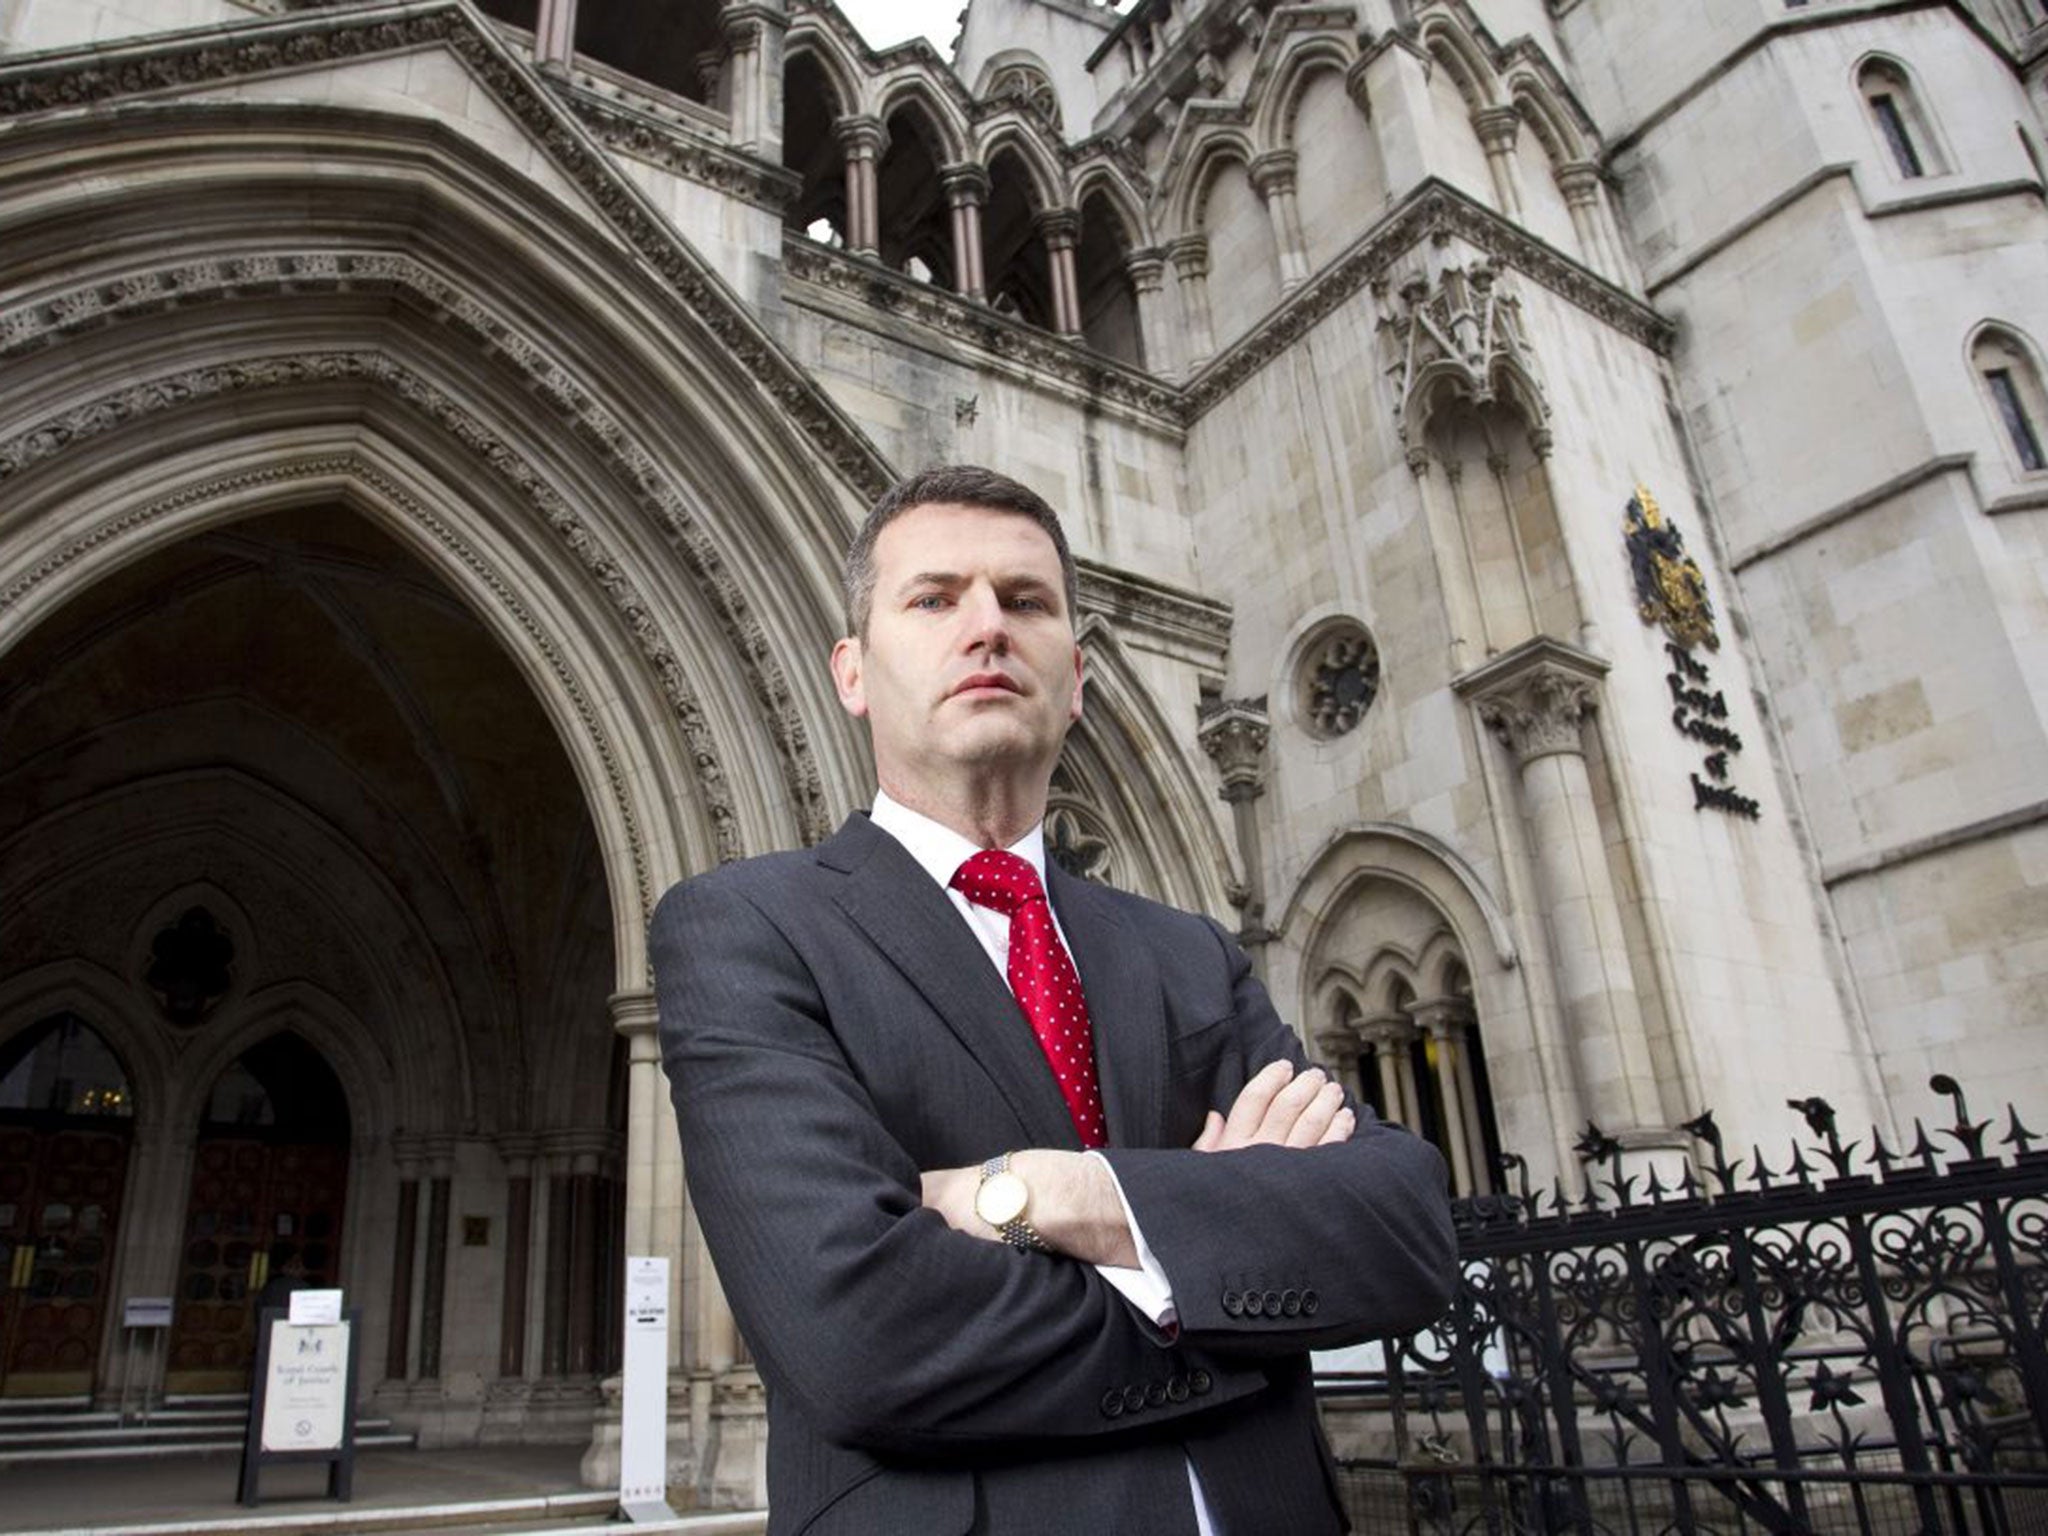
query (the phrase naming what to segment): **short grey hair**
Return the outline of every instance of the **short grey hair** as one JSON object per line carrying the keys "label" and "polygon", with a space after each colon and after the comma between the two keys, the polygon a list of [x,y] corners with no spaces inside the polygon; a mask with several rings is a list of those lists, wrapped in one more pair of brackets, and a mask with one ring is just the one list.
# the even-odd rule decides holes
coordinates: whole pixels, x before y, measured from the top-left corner
{"label": "short grey hair", "polygon": [[849,547],[842,579],[846,635],[864,640],[871,614],[876,578],[873,549],[882,529],[904,513],[924,505],[955,504],[1012,513],[1029,518],[1049,535],[1059,559],[1069,622],[1078,621],[1078,574],[1058,515],[1041,496],[1017,481],[992,470],[972,465],[947,465],[925,469],[891,487],[874,503]]}

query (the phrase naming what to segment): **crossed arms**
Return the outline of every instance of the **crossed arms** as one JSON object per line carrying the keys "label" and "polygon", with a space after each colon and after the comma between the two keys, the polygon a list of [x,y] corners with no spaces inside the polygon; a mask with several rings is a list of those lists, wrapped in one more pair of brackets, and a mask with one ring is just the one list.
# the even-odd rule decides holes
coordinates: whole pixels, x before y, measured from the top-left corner
{"label": "crossed arms", "polygon": [[[902,1018],[926,1006],[892,971],[853,971],[829,906],[738,865],[670,893],[651,928],[664,1049],[695,1206],[737,1318],[772,1389],[787,1394],[826,1439],[878,1451],[926,1455],[1135,1433],[1102,1411],[1104,1388],[1160,1374],[1167,1345],[1091,1267],[1129,1255],[1130,1231],[1101,1204],[1102,1188],[1047,1150],[1052,1185],[1034,1196],[1034,1220],[1050,1217],[1062,1255],[1020,1254],[956,1218],[964,1173],[1016,1122],[977,1064],[962,1053],[912,1047]],[[1243,958],[1212,926],[1187,918],[1187,963],[1213,966],[1238,1091],[1220,1090],[1181,1145],[1105,1152],[1139,1225],[1172,1284],[1182,1327],[1172,1366],[1205,1375],[1212,1389],[1144,1416],[1147,1431],[1264,1390],[1264,1363],[1315,1348],[1424,1326],[1447,1298],[1453,1255],[1441,1160],[1427,1144],[1379,1123],[1318,1083]],[[1312,1315],[1249,1318],[1226,1304],[1235,1285],[1311,1280],[1323,1303]]]}

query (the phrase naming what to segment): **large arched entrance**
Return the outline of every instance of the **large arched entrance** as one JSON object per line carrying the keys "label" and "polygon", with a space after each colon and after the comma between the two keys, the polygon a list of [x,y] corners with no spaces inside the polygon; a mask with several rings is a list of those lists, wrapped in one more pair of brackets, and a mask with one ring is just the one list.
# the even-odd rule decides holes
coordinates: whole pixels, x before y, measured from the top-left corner
{"label": "large arched entrance", "polygon": [[[275,1271],[342,1288],[366,1312],[364,1377],[405,1398],[471,1380],[469,1411],[483,1417],[485,1384],[506,1378],[572,1398],[593,1396],[621,1252],[623,1127],[618,1123],[612,911],[598,835],[555,728],[518,667],[469,608],[408,550],[350,508],[322,502],[215,525],[116,571],[49,616],[12,653],[0,715],[0,842],[8,875],[0,890],[0,1054],[5,1126],[36,1186],[0,1203],[10,1240],[38,1244],[29,1292],[4,1320],[16,1347],[2,1391],[106,1391],[122,1297],[169,1293],[176,1303],[162,1387],[171,1392],[231,1392],[247,1385],[256,1300]],[[73,1012],[6,1018],[9,977],[44,978],[28,999],[88,990],[121,998],[120,1029],[150,1066],[150,1113],[131,1138],[123,1111],[138,1099],[108,1044]],[[149,1199],[121,1199],[131,1140]]]}

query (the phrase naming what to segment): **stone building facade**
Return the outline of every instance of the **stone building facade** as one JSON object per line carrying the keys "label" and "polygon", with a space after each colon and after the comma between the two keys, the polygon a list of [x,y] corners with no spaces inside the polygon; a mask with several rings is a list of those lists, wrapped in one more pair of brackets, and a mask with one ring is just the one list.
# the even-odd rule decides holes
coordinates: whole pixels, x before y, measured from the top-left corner
{"label": "stone building facade", "polygon": [[692,1225],[655,1046],[643,928],[668,883],[722,860],[817,839],[871,794],[870,766],[826,679],[840,549],[865,503],[898,473],[935,460],[987,461],[1049,494],[1081,554],[1089,703],[1056,782],[1049,836],[1070,867],[1231,921],[1316,1054],[1446,1151],[1461,1191],[1495,1189],[1511,1152],[1535,1181],[1576,1180],[1589,1123],[1639,1168],[1677,1169],[1705,1108],[1737,1146],[1783,1129],[1787,1094],[1824,1094],[1847,1125],[1909,1131],[1936,1069],[2039,1112],[2048,1065],[2026,1045],[2048,987],[2048,559],[2047,9],[2040,0],[1748,0],[1676,9],[1618,0],[970,1],[950,64],[920,42],[874,52],[826,0],[17,0],[0,6],[0,1242],[7,1244],[0,1393],[104,1394],[121,1374],[120,1298],[175,1294],[168,1387],[233,1391],[247,1379],[250,1295],[277,1268],[341,1284],[364,1309],[368,1390],[429,1441],[578,1439],[602,1476],[623,1254],[672,1257],[674,1477],[726,1503],[758,1491],[760,1391]]}

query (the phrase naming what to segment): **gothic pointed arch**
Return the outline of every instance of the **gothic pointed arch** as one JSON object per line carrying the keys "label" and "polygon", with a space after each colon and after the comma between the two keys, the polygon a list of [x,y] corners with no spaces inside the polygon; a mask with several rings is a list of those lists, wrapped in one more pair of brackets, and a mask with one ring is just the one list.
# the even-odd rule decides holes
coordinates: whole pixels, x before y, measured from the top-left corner
{"label": "gothic pointed arch", "polygon": [[1271,75],[1264,81],[1252,128],[1253,141],[1266,149],[1296,146],[1294,123],[1308,85],[1318,76],[1334,73],[1341,77],[1357,59],[1357,50],[1347,38],[1333,34],[1294,34],[1288,38],[1283,51],[1271,64]]}
{"label": "gothic pointed arch", "polygon": [[942,157],[940,165],[957,163],[969,156],[972,131],[959,103],[939,86],[923,68],[903,68],[876,83],[872,115],[885,122],[905,109],[919,114]]}
{"label": "gothic pointed arch", "polygon": [[[254,253],[198,261],[189,243],[160,269],[137,241],[123,270],[73,278],[78,293],[95,295],[96,339],[69,350],[63,393],[0,437],[0,471],[18,505],[75,506],[89,483],[96,507],[119,499],[118,538],[98,532],[57,563],[0,583],[0,602],[28,623],[91,570],[137,556],[184,528],[340,486],[436,562],[510,633],[565,717],[588,716],[605,698],[640,712],[580,758],[587,777],[628,795],[645,783],[638,835],[614,823],[604,839],[608,860],[704,862],[828,827],[823,772],[853,770],[850,741],[814,680],[783,670],[780,655],[822,653],[834,629],[831,573],[856,494],[810,440],[778,435],[782,411],[749,411],[748,339],[709,329],[677,294],[619,273],[604,301],[641,321],[585,334],[527,335],[503,299],[526,286],[550,315],[596,317],[589,297],[562,303],[564,284],[588,282],[598,231],[501,186],[455,175],[475,158],[467,143],[419,122],[332,123],[327,138],[295,111],[295,139],[330,160],[325,196],[346,197],[350,163],[371,183],[378,160],[409,143],[430,222],[374,225],[367,240],[336,240],[265,217]],[[240,397],[261,390],[268,431],[290,431],[299,483],[276,462],[260,475],[201,476],[221,441],[250,432]],[[6,360],[21,378],[38,372],[37,349],[79,312],[59,285],[9,333]],[[714,745],[722,729],[755,736],[764,718],[780,736],[781,786],[765,783]],[[560,636],[534,647],[542,592],[561,606],[550,618],[585,630],[575,661],[612,680],[563,699],[560,672],[575,669]],[[150,154],[157,172],[196,152],[200,115],[169,107]],[[728,652],[744,685],[724,699],[702,693],[679,655]],[[622,881],[624,933],[671,870],[648,867]],[[673,761],[636,770],[617,759],[627,741],[674,741]],[[119,197],[144,221],[161,184],[133,170]],[[337,309],[370,316],[339,344],[309,344]],[[750,594],[744,574],[774,568],[795,574],[794,588]],[[480,297],[454,275],[482,262],[503,280]],[[143,442],[125,429],[146,418],[153,428],[150,481],[137,474]],[[488,251],[499,220],[533,232],[513,249]],[[123,381],[112,410],[90,393],[96,369]],[[249,189],[229,176],[214,191],[229,206]],[[237,120],[254,141],[268,130],[260,110]],[[863,493],[882,476],[872,458],[853,477]],[[75,129],[54,124],[17,137],[53,141]],[[696,826],[669,825],[673,806],[695,807]],[[636,974],[633,940],[621,954],[622,974]],[[183,485],[175,505],[156,494],[170,480]],[[169,313],[159,297],[175,285],[181,304]],[[455,529],[449,507],[475,526]]]}
{"label": "gothic pointed arch", "polygon": [[1108,622],[1091,614],[1079,626],[1085,661],[1084,717],[1071,734],[1065,759],[1076,788],[1087,795],[1126,847],[1131,889],[1174,905],[1223,917],[1229,910],[1230,858],[1210,809],[1211,795],[1180,745],[1190,733],[1172,731]]}
{"label": "gothic pointed arch", "polygon": [[1170,180],[1165,184],[1166,212],[1162,225],[1169,238],[1201,232],[1205,202],[1216,172],[1226,163],[1249,165],[1256,155],[1253,138],[1245,129],[1234,124],[1212,123],[1192,131],[1186,143],[1173,146],[1180,156],[1177,168],[1169,156]]}
{"label": "gothic pointed arch", "polygon": [[1011,110],[986,120],[979,127],[971,158],[993,169],[997,158],[1007,152],[1028,178],[1031,197],[1040,209],[1066,207],[1070,202],[1066,172],[1053,146],[1048,143],[1042,131],[1021,114]]}

